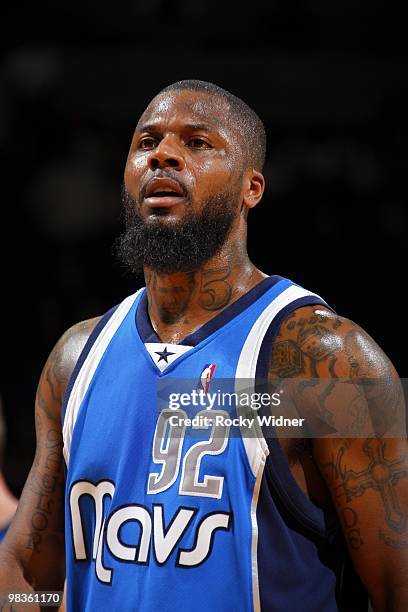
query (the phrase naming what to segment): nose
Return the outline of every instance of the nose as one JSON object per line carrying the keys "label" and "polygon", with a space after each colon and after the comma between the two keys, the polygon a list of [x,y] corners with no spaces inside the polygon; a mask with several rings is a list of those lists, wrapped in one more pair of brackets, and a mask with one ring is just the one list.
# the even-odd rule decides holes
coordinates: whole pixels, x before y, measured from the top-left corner
{"label": "nose", "polygon": [[170,167],[180,171],[184,169],[185,164],[184,160],[176,146],[169,138],[163,138],[155,149],[150,153],[148,160],[148,165],[151,170],[164,169],[162,168]]}

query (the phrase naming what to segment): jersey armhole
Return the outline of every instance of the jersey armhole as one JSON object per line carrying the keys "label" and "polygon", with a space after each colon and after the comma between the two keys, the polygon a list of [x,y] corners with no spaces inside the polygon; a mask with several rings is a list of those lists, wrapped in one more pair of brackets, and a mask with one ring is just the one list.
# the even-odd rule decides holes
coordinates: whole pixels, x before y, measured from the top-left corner
{"label": "jersey armhole", "polygon": [[[314,533],[324,537],[331,533],[337,525],[333,519],[328,521],[331,517],[326,516],[325,512],[311,501],[300,488],[290,470],[289,465],[277,436],[269,436],[264,436],[269,452],[266,458],[265,468],[268,474],[268,484],[273,489],[271,493],[277,497],[283,506],[302,527],[310,530]],[[259,353],[256,371],[256,379],[262,385],[268,380],[270,356],[273,344],[281,324],[287,316],[297,309],[306,306],[312,306],[321,305],[333,312],[336,312],[317,295],[306,295],[295,300],[282,309],[273,320],[263,339]]]}

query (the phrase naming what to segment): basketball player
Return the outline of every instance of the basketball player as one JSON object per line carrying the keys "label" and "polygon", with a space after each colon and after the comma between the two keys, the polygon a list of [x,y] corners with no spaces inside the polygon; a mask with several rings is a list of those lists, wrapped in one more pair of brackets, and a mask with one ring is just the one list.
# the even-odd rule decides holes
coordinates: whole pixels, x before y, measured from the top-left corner
{"label": "basketball player", "polygon": [[[48,358],[39,384],[36,405],[37,451],[18,512],[1,547],[1,592],[63,589],[66,562],[67,609],[76,612],[103,610],[150,612],[180,611],[233,612],[253,610],[319,612],[367,610],[357,595],[343,599],[348,554],[377,611],[408,611],[408,455],[405,440],[381,435],[355,438],[356,421],[383,407],[382,421],[377,418],[375,433],[387,431],[402,403],[394,367],[371,338],[357,325],[337,315],[320,297],[279,276],[266,276],[250,262],[245,247],[248,212],[261,200],[264,188],[265,131],[259,118],[245,103],[213,84],[185,80],[167,87],[152,100],[136,126],[125,170],[123,195],[127,227],[118,247],[122,259],[136,275],[143,268],[146,286],[103,316],[76,325],[65,333]],[[187,408],[157,410],[157,381],[177,387],[177,380],[195,379],[206,394],[222,379],[267,379],[277,388],[277,381],[291,382],[291,396],[299,414],[327,414],[335,432],[341,426],[349,436],[317,436],[309,443],[281,436],[229,436],[227,426],[215,422],[216,411],[204,410],[210,424],[196,428],[176,419],[186,414]],[[352,383],[345,390],[339,380],[382,382],[380,389],[355,396]]]}

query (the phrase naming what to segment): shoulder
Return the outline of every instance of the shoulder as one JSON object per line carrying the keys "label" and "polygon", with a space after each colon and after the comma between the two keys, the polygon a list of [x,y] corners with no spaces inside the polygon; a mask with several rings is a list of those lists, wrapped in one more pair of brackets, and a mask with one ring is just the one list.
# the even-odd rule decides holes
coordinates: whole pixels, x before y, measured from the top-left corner
{"label": "shoulder", "polygon": [[65,331],[55,346],[50,356],[53,360],[54,367],[62,382],[68,382],[69,378],[76,363],[88,339],[99,322],[103,317],[99,316],[76,323]]}
{"label": "shoulder", "polygon": [[323,305],[304,306],[295,310],[283,320],[277,333],[271,356],[270,373],[279,377],[295,377],[302,374],[306,375],[314,373],[319,376],[336,374],[338,376],[377,376],[395,371],[390,361],[372,337],[361,327],[350,319],[338,315]]}
{"label": "shoulder", "polygon": [[39,407],[53,420],[59,420],[61,407],[66,388],[76,363],[89,337],[102,317],[96,317],[77,323],[66,330],[57,342],[50,353],[42,372],[37,391],[37,402]]}
{"label": "shoulder", "polygon": [[326,307],[318,305],[298,308],[282,322],[272,349],[269,367],[269,378],[273,385],[287,378],[286,386],[292,399],[311,427],[311,437],[320,436],[322,431],[321,424],[322,420],[344,436],[391,435],[391,430],[399,436],[405,429],[402,385],[393,364],[367,332],[351,320],[337,315]]}
{"label": "shoulder", "polygon": [[54,347],[48,359],[45,369],[51,369],[54,376],[59,386],[59,391],[63,396],[74,368],[88,340],[100,322],[101,328],[110,323],[110,319],[120,312],[119,321],[123,320],[136,298],[141,290],[128,296],[120,302],[102,315],[79,322],[67,329],[60,338]]}
{"label": "shoulder", "polygon": [[78,358],[88,339],[98,323],[102,319],[101,315],[93,318],[82,321],[75,324],[66,330],[60,338],[54,348],[55,352],[57,348],[65,361],[71,361]]}

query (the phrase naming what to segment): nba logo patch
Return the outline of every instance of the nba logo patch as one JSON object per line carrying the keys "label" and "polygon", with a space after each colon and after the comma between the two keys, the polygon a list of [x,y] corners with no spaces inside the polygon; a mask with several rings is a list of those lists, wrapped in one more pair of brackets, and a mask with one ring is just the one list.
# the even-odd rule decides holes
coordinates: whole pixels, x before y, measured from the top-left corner
{"label": "nba logo patch", "polygon": [[205,365],[201,374],[199,380],[198,388],[203,390],[206,395],[209,389],[210,384],[217,364],[210,363]]}

